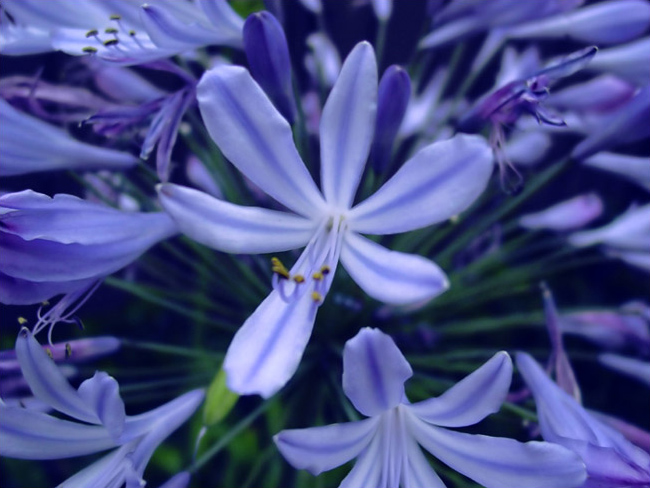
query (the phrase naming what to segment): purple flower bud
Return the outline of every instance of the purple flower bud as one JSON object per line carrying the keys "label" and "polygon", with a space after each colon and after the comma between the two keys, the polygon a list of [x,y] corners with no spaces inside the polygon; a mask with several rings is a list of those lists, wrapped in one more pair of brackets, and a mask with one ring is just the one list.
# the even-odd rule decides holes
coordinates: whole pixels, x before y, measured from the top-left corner
{"label": "purple flower bud", "polygon": [[252,75],[264,90],[282,115],[292,124],[295,120],[296,108],[293,93],[291,78],[291,65],[287,41],[281,25],[274,16],[267,12],[263,11],[250,15],[245,22],[243,31],[244,47]]}
{"label": "purple flower bud", "polygon": [[378,102],[374,137],[371,150],[371,160],[375,171],[380,173],[386,170],[390,162],[393,143],[403,119],[408,105],[411,91],[411,83],[408,73],[401,67],[393,65],[386,70],[380,81],[378,89]]}

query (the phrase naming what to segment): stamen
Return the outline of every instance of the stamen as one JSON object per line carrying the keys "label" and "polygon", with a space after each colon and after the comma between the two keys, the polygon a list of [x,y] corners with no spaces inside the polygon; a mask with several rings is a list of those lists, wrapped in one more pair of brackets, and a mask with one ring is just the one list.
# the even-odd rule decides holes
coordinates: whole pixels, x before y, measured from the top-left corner
{"label": "stamen", "polygon": [[286,267],[283,264],[276,256],[271,259],[272,267],[272,271],[277,274],[281,278],[290,279],[290,274]]}
{"label": "stamen", "polygon": [[293,278],[293,281],[297,283],[298,284],[304,283],[305,281],[305,280],[304,276],[300,274],[296,274]]}
{"label": "stamen", "polygon": [[113,27],[108,27],[110,28],[107,28],[103,31],[107,34],[116,34],[120,31],[118,29]]}
{"label": "stamen", "polygon": [[92,29],[88,31],[87,32],[85,35],[86,38],[95,37],[99,36],[98,35],[98,30],[96,29]]}
{"label": "stamen", "polygon": [[68,343],[66,343],[65,348],[65,358],[68,359],[72,356],[72,349],[70,344]]}
{"label": "stamen", "polygon": [[318,292],[315,291],[311,293],[311,297],[312,299],[315,303],[319,303],[322,302],[323,298],[323,296]]}
{"label": "stamen", "polygon": [[24,325],[29,322],[28,321],[26,318],[22,317],[18,317],[18,322],[20,326]]}
{"label": "stamen", "polygon": [[323,265],[320,270],[320,272],[324,275],[326,275],[330,273],[331,271],[331,269],[329,265]]}
{"label": "stamen", "polygon": [[117,14],[113,14],[109,16],[109,19],[112,20],[118,21],[122,19],[121,15]]}
{"label": "stamen", "polygon": [[49,348],[45,348],[45,351],[50,358],[50,359],[54,360],[53,355],[50,349]]}
{"label": "stamen", "polygon": [[109,46],[114,46],[118,44],[119,42],[119,40],[114,38],[115,39],[110,39],[103,41],[103,45],[108,47]]}
{"label": "stamen", "polygon": [[324,277],[322,273],[323,272],[318,271],[318,272],[313,273],[312,278],[317,281],[322,281]]}
{"label": "stamen", "polygon": [[87,54],[93,54],[97,53],[98,50],[94,47],[90,46],[85,46],[87,47],[82,48],[82,52],[86,53]]}

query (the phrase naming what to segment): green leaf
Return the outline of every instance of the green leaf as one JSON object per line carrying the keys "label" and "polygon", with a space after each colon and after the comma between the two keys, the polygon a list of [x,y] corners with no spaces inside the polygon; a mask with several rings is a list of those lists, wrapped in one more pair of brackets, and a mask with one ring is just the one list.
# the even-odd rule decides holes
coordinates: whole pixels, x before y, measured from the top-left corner
{"label": "green leaf", "polygon": [[224,369],[220,368],[213,380],[208,389],[204,406],[203,421],[206,426],[211,426],[221,421],[230,411],[238,400],[239,396],[228,389],[226,385],[226,378]]}

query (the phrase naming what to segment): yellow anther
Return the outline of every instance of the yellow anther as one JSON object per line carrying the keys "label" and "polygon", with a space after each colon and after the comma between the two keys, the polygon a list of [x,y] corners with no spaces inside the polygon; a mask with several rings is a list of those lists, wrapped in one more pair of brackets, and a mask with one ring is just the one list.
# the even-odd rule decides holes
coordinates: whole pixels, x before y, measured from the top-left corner
{"label": "yellow anther", "polygon": [[136,36],[136,32],[135,30],[131,30],[128,32],[129,36],[133,37]]}
{"label": "yellow anther", "polygon": [[118,44],[118,39],[107,39],[109,40],[105,40],[103,43],[104,46],[113,46]]}
{"label": "yellow anther", "polygon": [[286,279],[290,279],[290,274],[288,270],[287,269],[277,257],[273,257],[271,260],[272,267],[272,271],[277,274],[281,277]]}
{"label": "yellow anther", "polygon": [[314,274],[313,272],[312,278],[317,281],[321,281],[323,279],[323,275],[322,272],[315,272]]}
{"label": "yellow anther", "polygon": [[460,219],[460,217],[459,215],[455,215],[451,217],[450,216],[449,221],[453,224],[457,223]]}
{"label": "yellow anther", "polygon": [[293,278],[294,282],[298,283],[299,284],[304,282],[305,280],[304,276],[300,274],[295,274]]}
{"label": "yellow anther", "polygon": [[66,358],[70,358],[72,355],[72,349],[70,344],[68,343],[66,343],[65,348],[65,354]]}
{"label": "yellow anther", "polygon": [[119,32],[117,28],[111,27],[107,28],[106,28],[104,32],[108,34],[116,34]]}
{"label": "yellow anther", "polygon": [[92,29],[88,31],[87,31],[85,35],[86,39],[87,38],[93,37],[98,35],[98,30],[96,29]]}
{"label": "yellow anther", "polygon": [[21,316],[22,317],[18,317],[18,321],[19,325],[24,325],[29,322],[28,321],[27,319]]}
{"label": "yellow anther", "polygon": [[121,20],[121,15],[117,14],[112,14],[114,15],[110,15],[109,19],[112,20]]}
{"label": "yellow anther", "polygon": [[45,351],[50,358],[53,359],[53,355],[50,349],[48,348],[46,348]]}
{"label": "yellow anther", "polygon": [[322,296],[321,294],[315,291],[311,293],[311,297],[313,301],[317,303],[321,302],[323,297]]}
{"label": "yellow anther", "polygon": [[93,54],[97,52],[97,49],[94,47],[89,46],[82,48],[82,52],[89,54]]}
{"label": "yellow anther", "polygon": [[320,272],[324,275],[330,274],[331,270],[330,266],[326,265],[323,265],[320,270]]}

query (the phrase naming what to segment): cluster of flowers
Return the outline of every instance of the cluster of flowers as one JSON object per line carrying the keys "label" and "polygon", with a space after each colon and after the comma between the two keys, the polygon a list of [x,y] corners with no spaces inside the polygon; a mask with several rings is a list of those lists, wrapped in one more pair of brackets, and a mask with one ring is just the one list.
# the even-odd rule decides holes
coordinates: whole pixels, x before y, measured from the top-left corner
{"label": "cluster of flowers", "polygon": [[[429,488],[464,484],[454,471],[487,488],[650,487],[650,434],[622,420],[586,410],[562,337],[571,333],[620,352],[596,355],[601,364],[650,386],[650,307],[640,300],[616,309],[559,313],[549,290],[542,285],[544,311],[531,320],[545,325],[552,343],[546,370],[527,352],[516,353],[516,366],[526,386],[510,393],[514,364],[489,319],[475,319],[498,343],[467,356],[471,373],[442,393],[427,381],[406,395],[413,365],[431,366],[442,330],[422,324],[434,310],[494,313],[480,302],[529,292],[555,273],[595,263],[627,274],[636,287],[650,273],[650,163],[647,152],[650,124],[650,3],[646,0],[496,0],[407,2],[426,10],[428,33],[415,40],[410,64],[378,70],[391,47],[386,37],[401,35],[397,14],[407,3],[390,2],[168,0],[2,0],[0,54],[11,63],[55,60],[56,76],[3,73],[0,79],[0,172],[5,188],[0,195],[0,303],[12,306],[40,306],[1,326],[16,347],[0,352],[0,456],[47,461],[113,450],[61,483],[67,487],[144,487],[144,471],[158,446],[206,401],[192,464],[164,483],[167,488],[183,487],[228,441],[200,450],[242,395],[259,395],[263,404],[224,438],[244,428],[290,391],[338,388],[337,413],[302,415],[321,426],[281,424],[270,447],[294,467],[320,475],[358,457],[351,471],[336,478],[343,487]],[[211,331],[222,366],[210,387],[193,389],[145,413],[127,416],[117,380],[99,371],[74,389],[75,364],[145,343],[136,338],[95,337],[53,343],[56,323],[81,323],[87,300],[103,291],[106,283],[182,316],[197,332],[197,356],[202,336]],[[568,163],[583,181],[600,169],[632,196],[543,192],[553,177],[572,192]],[[357,38],[342,62],[330,18],[365,15],[376,29],[375,43]],[[500,410],[505,401],[512,416],[526,419],[512,435],[528,442],[447,429],[472,426]],[[34,173],[64,172],[82,195],[48,194],[61,180],[34,180]],[[307,36],[285,37],[295,15],[319,27]],[[541,209],[505,220],[525,199],[543,194]],[[158,349],[181,350],[160,328]],[[272,455],[253,451],[245,456],[262,468]],[[265,265],[255,255],[286,253]],[[455,334],[472,345],[471,326],[463,336],[462,322]],[[622,198],[629,209],[617,216],[606,205],[620,206]],[[421,447],[439,461],[439,477]],[[515,348],[539,351],[536,339]],[[323,371],[343,371],[329,382]],[[483,79],[495,71],[494,87]],[[596,296],[608,302],[604,285]],[[510,326],[527,322],[516,315]],[[594,226],[606,214],[611,222]],[[537,415],[527,409],[534,399]]]}

